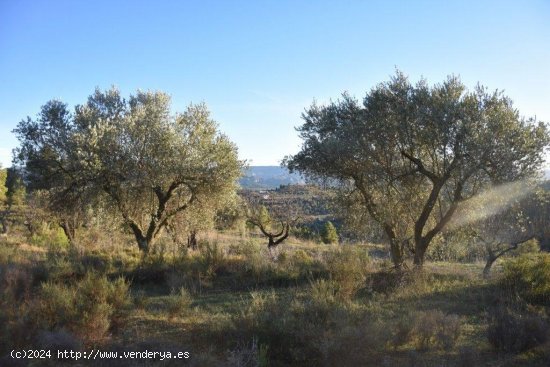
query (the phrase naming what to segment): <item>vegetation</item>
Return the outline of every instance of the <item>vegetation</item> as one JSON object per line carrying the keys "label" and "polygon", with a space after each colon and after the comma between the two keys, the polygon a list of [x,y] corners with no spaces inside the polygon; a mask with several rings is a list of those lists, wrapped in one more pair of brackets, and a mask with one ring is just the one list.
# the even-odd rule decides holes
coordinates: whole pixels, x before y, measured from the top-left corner
{"label": "vegetation", "polygon": [[380,84],[367,93],[362,105],[345,93],[342,100],[323,107],[314,104],[303,115],[304,123],[299,129],[303,142],[302,150],[285,161],[291,171],[297,171],[310,176],[335,180],[348,189],[364,211],[381,226],[389,242],[393,261],[396,267],[401,267],[405,258],[404,252],[410,248],[414,253],[414,265],[422,265],[429,246],[448,224],[457,210],[459,203],[478,194],[484,187],[523,179],[535,174],[543,160],[543,152],[550,140],[546,125],[541,122],[520,118],[510,99],[498,92],[490,93],[481,86],[470,93],[456,77],[449,77],[445,82],[431,87],[423,80],[413,86],[401,72],[388,82]]}
{"label": "vegetation", "polygon": [[324,243],[329,244],[338,243],[339,239],[336,228],[331,221],[327,221],[324,226],[323,231],[321,234],[322,239]]}
{"label": "vegetation", "polygon": [[125,225],[132,231],[138,246],[144,252],[148,252],[154,241],[175,216],[189,209],[193,203],[206,201],[215,202],[234,191],[236,179],[240,176],[242,165],[237,158],[237,149],[224,135],[220,134],[205,105],[190,106],[185,113],[170,115],[170,98],[165,93],[139,92],[126,101],[115,88],[105,92],[96,90],[85,105],[75,107],[74,113],[69,112],[67,105],[59,101],[51,101],[44,105],[37,120],[29,118],[20,122],[15,132],[21,144],[16,155],[32,190],[47,190],[49,206],[52,210],[64,213],[62,224],[70,241],[74,236],[76,218],[86,206],[106,205],[121,216]]}
{"label": "vegetation", "polygon": [[[72,113],[59,100],[46,103],[37,119],[23,120],[16,130],[21,145],[16,152],[16,167],[0,170],[0,323],[0,365],[13,365],[12,349],[74,350],[189,352],[189,360],[117,360],[117,365],[268,366],[548,366],[550,362],[550,256],[547,252],[550,185],[533,177],[549,139],[545,124],[520,119],[508,98],[481,88],[469,93],[455,77],[431,88],[423,81],[413,87],[400,72],[394,79],[371,90],[362,106],[350,97],[326,107],[312,106],[304,115],[303,150],[286,161],[289,167],[309,175],[309,185],[291,185],[263,191],[236,189],[244,163],[238,160],[236,148],[218,129],[204,105],[192,105],[182,114],[171,115],[168,95],[141,91],[126,102],[115,89],[95,93]],[[52,358],[27,365],[71,366],[76,361]],[[112,361],[82,360],[78,365],[112,365]]]}

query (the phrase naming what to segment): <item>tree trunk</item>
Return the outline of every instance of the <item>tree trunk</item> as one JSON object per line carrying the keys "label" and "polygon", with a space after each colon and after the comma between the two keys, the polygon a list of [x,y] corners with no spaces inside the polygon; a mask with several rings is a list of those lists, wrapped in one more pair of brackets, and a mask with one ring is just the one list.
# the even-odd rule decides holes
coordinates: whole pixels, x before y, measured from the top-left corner
{"label": "tree trunk", "polygon": [[6,236],[9,232],[9,226],[8,219],[6,218],[2,218],[1,222],[2,224],[2,234],[6,234]]}
{"label": "tree trunk", "polygon": [[190,249],[195,250],[197,249],[197,242],[196,235],[196,231],[192,230],[194,231],[190,231],[187,242],[188,248],[192,248]]}
{"label": "tree trunk", "polygon": [[270,250],[274,247],[276,246],[273,236],[269,236],[268,249]]}
{"label": "tree trunk", "polygon": [[139,226],[134,222],[130,222],[130,227],[132,230],[134,234],[138,247],[145,255],[148,253],[153,241],[153,233],[152,231],[148,231],[146,236],[143,232]]}
{"label": "tree trunk", "polygon": [[422,267],[424,263],[424,259],[425,255],[428,245],[427,241],[425,239],[421,239],[421,240],[415,242],[414,264],[417,267]]}
{"label": "tree trunk", "polygon": [[488,279],[492,266],[497,259],[499,257],[493,256],[489,256],[486,261],[486,264],[483,270],[483,277]]}
{"label": "tree trunk", "polygon": [[403,266],[404,260],[403,248],[401,243],[396,239],[392,239],[391,241],[390,239],[390,253],[392,261],[396,269],[400,270]]}
{"label": "tree trunk", "polygon": [[150,242],[144,237],[140,237],[142,238],[136,238],[136,239],[138,243],[138,248],[145,254],[147,254],[149,250]]}
{"label": "tree trunk", "polygon": [[68,239],[69,245],[73,246],[75,243],[75,228],[69,222],[65,220],[60,223],[60,227],[63,229],[64,233]]}

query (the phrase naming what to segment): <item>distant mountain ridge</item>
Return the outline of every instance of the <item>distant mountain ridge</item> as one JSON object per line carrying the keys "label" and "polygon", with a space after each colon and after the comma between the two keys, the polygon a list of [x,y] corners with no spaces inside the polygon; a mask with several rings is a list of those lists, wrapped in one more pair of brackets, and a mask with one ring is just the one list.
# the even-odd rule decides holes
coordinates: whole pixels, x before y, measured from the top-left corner
{"label": "distant mountain ridge", "polygon": [[[300,175],[296,173],[291,174],[286,168],[278,166],[250,166],[246,171],[242,178],[239,181],[241,188],[255,190],[265,190],[278,188],[281,185],[298,184],[296,185],[305,184],[305,179]],[[550,169],[545,169],[543,173],[543,177],[548,180],[550,180]]]}
{"label": "distant mountain ridge", "polygon": [[286,168],[278,166],[250,166],[245,172],[243,176],[239,181],[242,188],[255,190],[268,189],[273,189],[277,188],[281,185],[298,184],[305,184],[305,179],[300,175],[296,173],[290,173]]}

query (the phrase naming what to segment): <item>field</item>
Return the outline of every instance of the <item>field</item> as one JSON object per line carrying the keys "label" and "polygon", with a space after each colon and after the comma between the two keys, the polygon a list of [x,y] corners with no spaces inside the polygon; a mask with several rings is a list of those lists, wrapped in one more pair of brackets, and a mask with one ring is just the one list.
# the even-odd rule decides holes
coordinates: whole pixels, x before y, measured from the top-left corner
{"label": "field", "polygon": [[[256,235],[212,232],[200,239],[198,251],[159,246],[146,258],[132,244],[98,248],[77,249],[29,244],[22,236],[3,237],[0,249],[3,332],[1,342],[2,356],[15,348],[121,351],[158,351],[189,352],[189,358],[182,360],[112,360],[36,360],[28,365],[169,366],[546,366],[550,363],[548,333],[548,294],[539,300],[523,296],[522,290],[507,286],[504,268],[498,262],[490,279],[481,277],[484,263],[427,263],[422,271],[395,272],[384,257],[382,245],[323,245],[291,238],[274,253],[268,253],[263,239]],[[0,365],[13,365],[13,360],[6,356]]]}

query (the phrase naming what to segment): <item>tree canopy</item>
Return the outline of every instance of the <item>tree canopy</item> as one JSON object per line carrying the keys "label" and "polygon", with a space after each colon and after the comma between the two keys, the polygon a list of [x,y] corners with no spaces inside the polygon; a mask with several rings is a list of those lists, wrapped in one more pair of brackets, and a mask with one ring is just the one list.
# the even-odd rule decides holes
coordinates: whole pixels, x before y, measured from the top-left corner
{"label": "tree canopy", "polygon": [[37,119],[28,118],[20,122],[15,131],[21,144],[15,154],[31,190],[42,189],[49,190],[51,206],[71,212],[85,205],[106,205],[117,211],[134,235],[140,249],[146,252],[156,237],[168,224],[171,218],[204,201],[210,201],[234,191],[243,164],[238,159],[236,146],[224,135],[219,132],[205,105],[190,105],[184,113],[171,114],[169,95],[161,92],[138,92],[127,100],[121,97],[119,91],[114,88],[103,92],[97,89],[88,99],[87,104],[75,106],[74,112],[70,112],[66,104],[55,100],[44,104]]}
{"label": "tree canopy", "polygon": [[460,202],[473,196],[488,186],[519,180],[536,174],[543,160],[543,152],[550,142],[546,124],[534,119],[521,118],[510,99],[498,91],[491,92],[479,85],[469,92],[457,77],[449,77],[442,83],[431,86],[423,79],[414,86],[402,72],[398,73],[387,82],[381,83],[367,93],[362,103],[345,93],[340,100],[321,107],[315,103],[303,113],[304,124],[298,128],[303,144],[300,152],[286,159],[289,169],[314,177],[336,180],[360,203],[360,210],[366,212],[381,226],[389,241],[393,261],[397,267],[403,263],[405,249],[410,249],[414,254],[414,263],[421,266],[427,248],[436,235],[440,233],[453,216]]}

